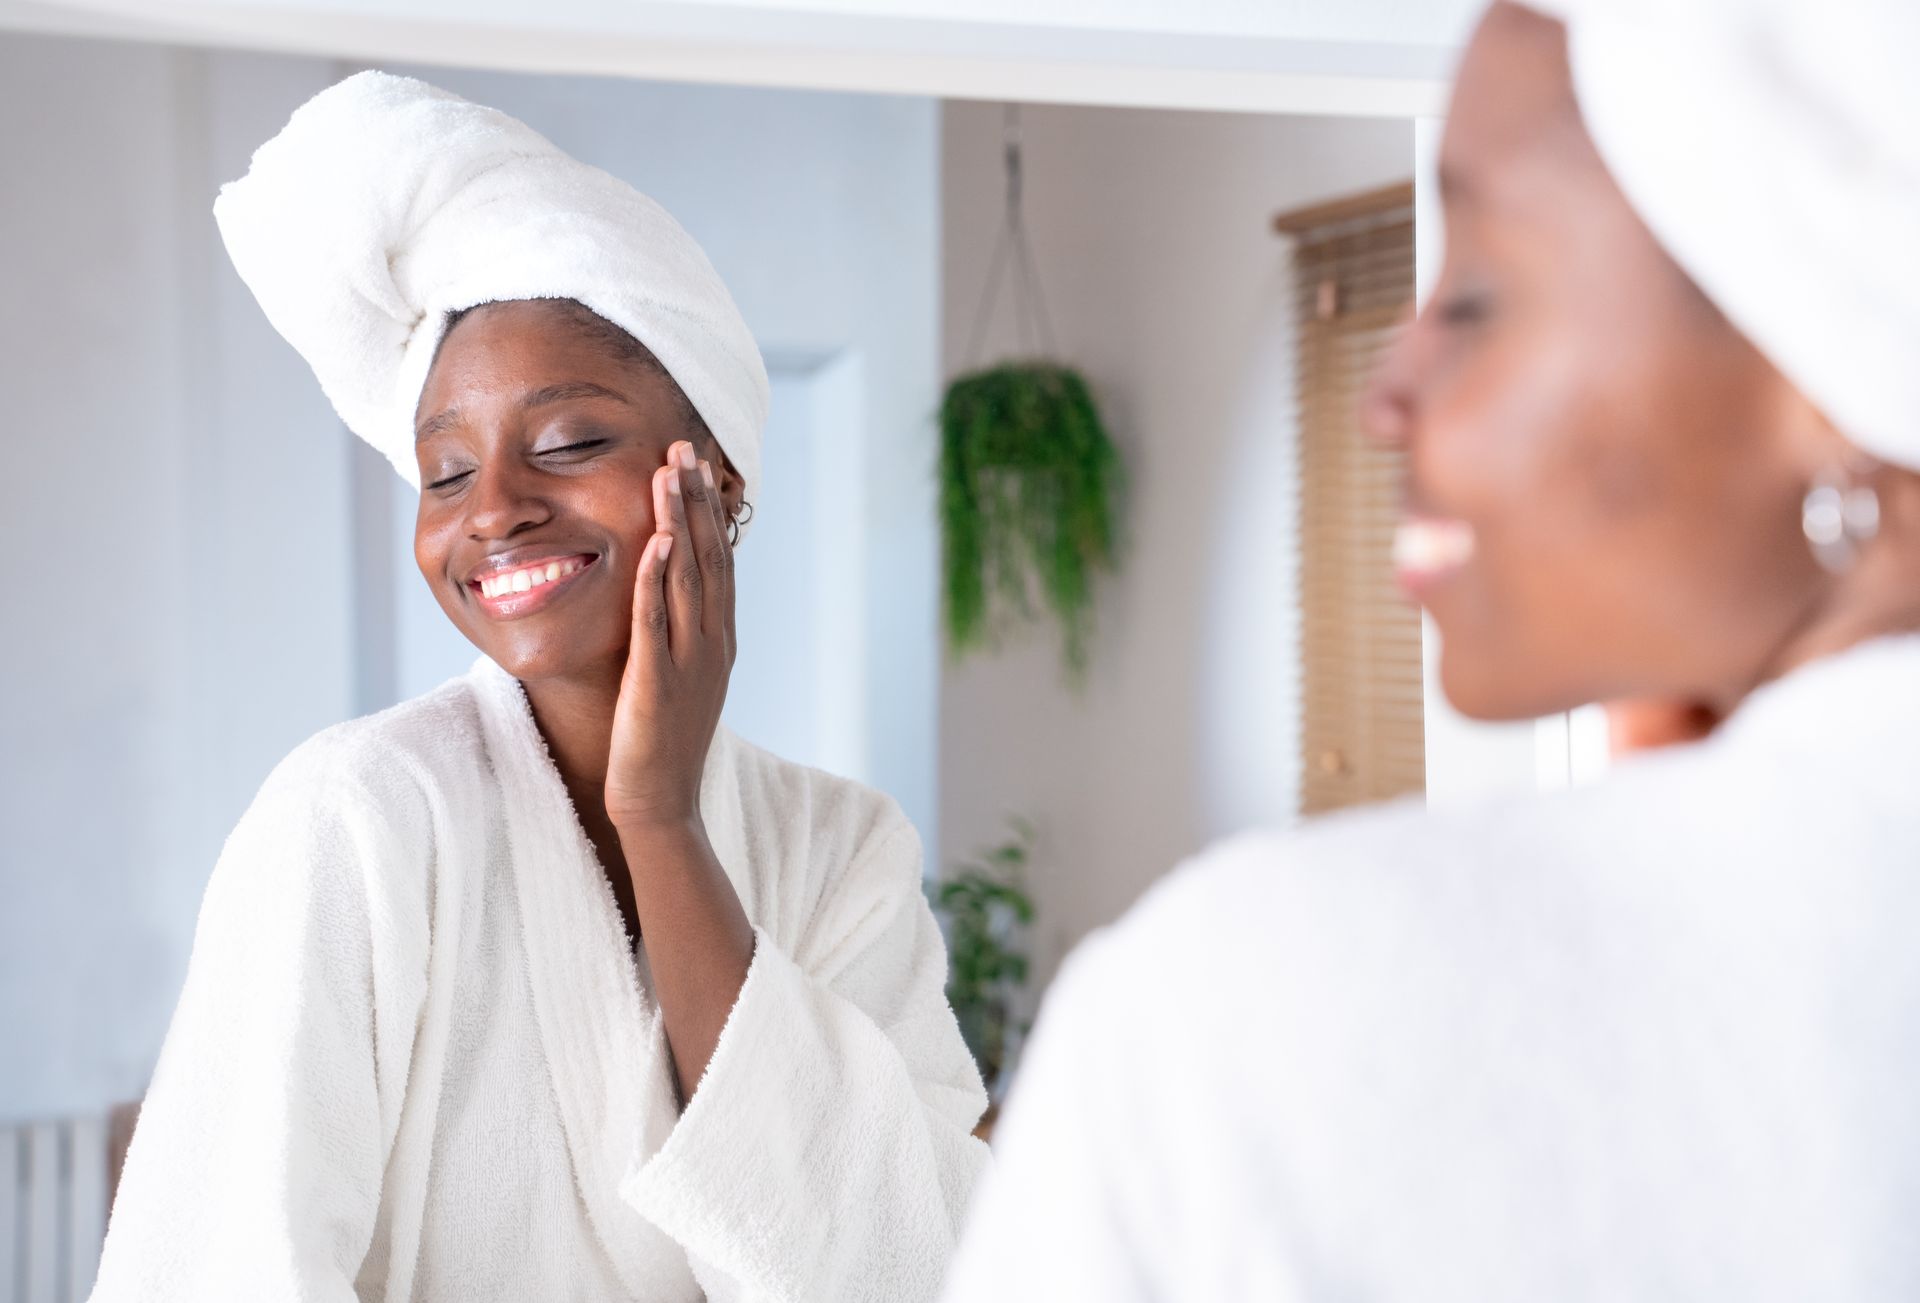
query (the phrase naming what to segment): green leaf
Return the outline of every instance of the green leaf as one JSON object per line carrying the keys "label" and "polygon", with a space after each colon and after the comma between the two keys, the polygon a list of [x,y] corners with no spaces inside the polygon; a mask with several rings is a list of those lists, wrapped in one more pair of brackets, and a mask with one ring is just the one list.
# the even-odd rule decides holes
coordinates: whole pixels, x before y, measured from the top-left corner
{"label": "green leaf", "polygon": [[957,656],[993,646],[1002,627],[1032,617],[1031,592],[1036,589],[1062,630],[1065,664],[1073,682],[1082,682],[1087,664],[1095,577],[1116,565],[1119,505],[1124,481],[1118,453],[1107,434],[1084,378],[1072,369],[1045,361],[1004,364],[958,377],[949,385],[941,409],[940,505],[943,553],[943,614],[950,650]]}
{"label": "green leaf", "polygon": [[1021,878],[1033,837],[1033,827],[1022,818],[1009,819],[1015,839],[996,847],[985,848],[928,889],[928,897],[941,921],[948,952],[949,970],[946,993],[967,1043],[985,1075],[993,1075],[1004,1056],[1008,1036],[1009,996],[1025,984],[1030,971],[1021,930],[1033,920],[1035,910]]}

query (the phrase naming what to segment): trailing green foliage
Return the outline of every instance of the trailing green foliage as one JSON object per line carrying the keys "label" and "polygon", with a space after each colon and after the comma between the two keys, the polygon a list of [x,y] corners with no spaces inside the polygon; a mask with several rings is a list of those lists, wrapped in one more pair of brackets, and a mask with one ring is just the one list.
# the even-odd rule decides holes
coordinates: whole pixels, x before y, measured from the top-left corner
{"label": "trailing green foliage", "polygon": [[973,862],[963,864],[928,889],[935,909],[944,921],[949,960],[949,979],[946,990],[964,1038],[990,1089],[994,1088],[1005,1065],[1013,1000],[1028,978],[1028,959],[1024,951],[1024,928],[1033,921],[1033,906],[1025,890],[1023,870],[1029,859],[1033,830],[1024,820],[1014,819],[1012,840],[981,852]]}
{"label": "trailing green foliage", "polygon": [[1123,468],[1084,379],[1073,369],[1045,362],[1007,363],[961,376],[950,384],[942,406],[941,507],[944,572],[944,614],[949,646],[956,655],[989,646],[1009,614],[1031,619],[1030,585],[1035,584],[1063,630],[1066,666],[1077,681],[1087,667],[1096,572],[1113,569],[1117,553],[1119,500],[1123,490]]}

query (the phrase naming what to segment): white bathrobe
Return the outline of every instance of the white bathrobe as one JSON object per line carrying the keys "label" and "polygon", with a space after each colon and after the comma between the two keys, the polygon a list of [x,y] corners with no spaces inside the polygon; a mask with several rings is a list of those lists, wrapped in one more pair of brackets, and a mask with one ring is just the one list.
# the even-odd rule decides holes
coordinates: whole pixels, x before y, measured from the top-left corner
{"label": "white bathrobe", "polygon": [[425,696],[318,733],[276,767],[226,842],[207,887],[187,976],[127,1158],[93,1298],[98,1303],[474,1300],[919,1300],[935,1292],[986,1148],[969,1134],[987,1102],[944,995],[945,949],[921,888],[918,834],[891,799],[858,784],[782,760],[720,729],[703,778],[702,808],[711,839],[755,929],[755,956],[705,1075],[685,1112],[677,1114],[663,1023],[611,892],[516,681],[487,657]]}
{"label": "white bathrobe", "polygon": [[1596,786],[1439,815],[1410,802],[1222,843],[1158,885],[1130,915],[1073,953],[1048,998],[1001,1122],[946,1296],[950,1303],[1363,1300],[1373,1303],[1571,1303],[1576,1300],[1909,1301],[1920,1297],[1920,635],[1877,641],[1807,666],[1754,694],[1707,743],[1629,760]]}

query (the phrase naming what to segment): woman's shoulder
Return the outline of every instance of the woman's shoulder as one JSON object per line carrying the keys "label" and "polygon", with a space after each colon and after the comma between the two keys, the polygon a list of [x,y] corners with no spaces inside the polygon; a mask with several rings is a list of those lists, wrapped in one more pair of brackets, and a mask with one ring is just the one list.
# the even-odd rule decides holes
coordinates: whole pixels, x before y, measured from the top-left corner
{"label": "woman's shoulder", "polygon": [[1307,990],[1355,982],[1363,973],[1397,990],[1418,974],[1421,999],[1446,986],[1474,998],[1488,958],[1571,968],[1595,958],[1590,936],[1601,927],[1650,947],[1697,930],[1726,932],[1725,899],[1750,899],[1763,885],[1777,896],[1812,895],[1824,865],[1784,851],[1817,807],[1845,805],[1850,781],[1806,767],[1782,768],[1752,747],[1710,740],[1632,757],[1593,784],[1558,790],[1503,793],[1434,809],[1420,795],[1308,819],[1294,827],[1250,830],[1215,842],[1174,867],[1109,929],[1101,950],[1129,958],[1172,951],[1190,956],[1184,971],[1200,984],[1249,979],[1248,966]]}
{"label": "woman's shoulder", "polygon": [[1492,794],[1451,807],[1430,807],[1420,794],[1311,817],[1289,827],[1252,829],[1221,839],[1183,861],[1146,892],[1127,920],[1143,930],[1180,929],[1210,931],[1230,919],[1249,921],[1270,914],[1377,929],[1404,923],[1433,927],[1438,919],[1482,928],[1494,921],[1503,902],[1542,908],[1553,897],[1581,894],[1584,878],[1596,872],[1617,876],[1653,859],[1664,862],[1679,854],[1689,837],[1662,817],[1680,808],[1705,818],[1704,788],[1716,778],[1716,757],[1700,746],[1642,758],[1591,787]]}
{"label": "woman's shoulder", "polygon": [[[358,917],[370,898],[380,943],[413,954],[426,944],[437,863],[436,807],[444,801],[449,756],[471,754],[472,699],[457,678],[386,709],[324,727],[294,746],[271,770],[226,837],[207,886],[208,900],[299,900],[332,919]],[[216,914],[231,920],[255,912],[249,907]]]}
{"label": "woman's shoulder", "polygon": [[295,746],[270,772],[261,789],[263,797],[276,796],[340,804],[368,804],[393,810],[417,805],[448,778],[448,767],[470,762],[481,753],[479,716],[470,674],[455,676],[425,692],[385,708],[323,727]]}

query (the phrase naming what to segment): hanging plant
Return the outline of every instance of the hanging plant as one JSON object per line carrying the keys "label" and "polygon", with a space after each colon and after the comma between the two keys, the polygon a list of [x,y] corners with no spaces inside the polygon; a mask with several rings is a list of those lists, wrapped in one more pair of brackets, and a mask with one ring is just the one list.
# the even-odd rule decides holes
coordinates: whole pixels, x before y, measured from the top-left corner
{"label": "hanging plant", "polygon": [[1036,586],[1062,631],[1066,664],[1076,678],[1085,672],[1091,635],[1095,576],[1116,563],[1116,507],[1122,467],[1083,378],[1069,367],[1036,362],[1005,364],[960,377],[949,387],[942,408],[941,506],[944,546],[946,626],[955,653],[987,647],[1007,614],[1032,617],[1031,588]]}
{"label": "hanging plant", "polygon": [[[1096,577],[1116,566],[1123,468],[1085,379],[1075,370],[1045,356],[966,371],[949,385],[941,407],[940,505],[943,543],[944,619],[949,647],[955,656],[991,647],[1006,624],[1034,618],[1034,589],[1061,628],[1065,665],[1076,682],[1083,677],[1089,658]],[[1053,354],[1051,331],[1021,216],[1022,173],[1017,108],[1010,108],[1005,150],[1007,209],[965,355],[971,368],[1004,271],[1012,268],[1016,330],[1026,349],[1030,325],[1044,355]]]}

